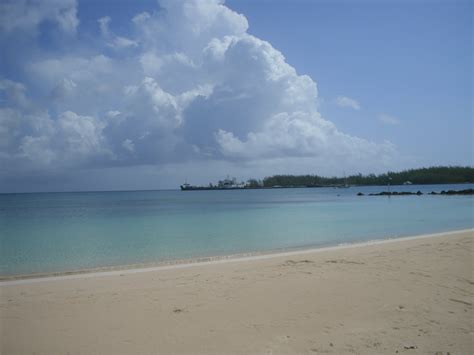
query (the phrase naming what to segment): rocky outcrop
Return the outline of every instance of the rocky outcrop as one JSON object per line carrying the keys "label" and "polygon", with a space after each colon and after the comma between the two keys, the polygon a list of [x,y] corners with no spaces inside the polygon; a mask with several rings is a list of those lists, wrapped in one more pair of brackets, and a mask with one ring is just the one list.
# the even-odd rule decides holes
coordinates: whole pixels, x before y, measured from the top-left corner
{"label": "rocky outcrop", "polygon": [[474,193],[474,189],[466,189],[462,190],[450,190],[446,191],[444,190],[439,193],[437,193],[433,191],[429,194],[432,195],[473,195]]}
{"label": "rocky outcrop", "polygon": [[[442,190],[440,193],[432,191],[429,195],[474,195],[474,189],[466,189],[462,190],[447,190],[449,191]],[[414,192],[402,192],[392,191],[394,192],[382,191],[384,192],[376,193],[371,193],[367,195],[370,196],[398,196],[415,195],[419,196],[424,194],[420,191]],[[359,196],[364,196],[366,195],[360,192],[356,195]]]}

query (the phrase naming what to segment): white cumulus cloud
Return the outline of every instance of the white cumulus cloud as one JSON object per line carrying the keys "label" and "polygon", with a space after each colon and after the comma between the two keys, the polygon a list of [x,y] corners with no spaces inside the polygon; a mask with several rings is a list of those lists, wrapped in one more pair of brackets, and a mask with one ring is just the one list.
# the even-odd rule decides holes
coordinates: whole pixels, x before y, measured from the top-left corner
{"label": "white cumulus cloud", "polygon": [[122,49],[130,47],[137,47],[139,42],[127,38],[115,35],[110,29],[109,26],[111,19],[108,15],[99,19],[98,20],[100,30],[101,34],[105,41],[107,41],[107,45],[113,48],[118,49]]}
{"label": "white cumulus cloud", "polygon": [[360,110],[361,107],[358,101],[352,98],[345,96],[338,96],[335,101],[338,106],[342,107],[351,108],[355,110]]}
{"label": "white cumulus cloud", "polygon": [[11,34],[16,31],[27,32],[37,35],[38,26],[47,21],[53,22],[63,31],[67,33],[74,34],[79,23],[77,16],[77,5],[76,0],[3,0],[0,4],[0,31],[7,34]]}
{"label": "white cumulus cloud", "polygon": [[[236,167],[260,162],[270,170],[272,160],[293,169],[297,164],[322,166],[345,161],[356,163],[372,159],[376,164],[387,163],[398,154],[390,142],[376,143],[343,133],[330,121],[319,113],[317,107],[318,92],[316,82],[307,75],[300,75],[270,43],[249,34],[247,19],[224,5],[222,0],[198,0],[180,1],[159,1],[160,7],[130,17],[131,32],[125,37],[116,36],[110,28],[112,18],[107,16],[97,19],[101,34],[94,43],[79,42],[76,49],[67,53],[48,51],[31,56],[22,69],[26,80],[21,83],[6,78],[0,82],[0,92],[8,99],[0,104],[0,144],[1,150],[0,161],[21,165],[26,169],[30,164],[47,168],[63,166],[82,168],[95,167],[181,164],[192,161],[211,162],[225,162]],[[79,21],[76,17],[77,9],[74,1],[34,2],[21,2],[24,11],[19,11],[12,1],[2,6],[9,16],[18,16],[18,24],[4,23],[0,29],[12,33],[28,26],[37,26],[44,19],[55,21],[65,31],[75,30]],[[360,106],[356,100],[342,96],[337,99],[339,105],[359,110]]]}

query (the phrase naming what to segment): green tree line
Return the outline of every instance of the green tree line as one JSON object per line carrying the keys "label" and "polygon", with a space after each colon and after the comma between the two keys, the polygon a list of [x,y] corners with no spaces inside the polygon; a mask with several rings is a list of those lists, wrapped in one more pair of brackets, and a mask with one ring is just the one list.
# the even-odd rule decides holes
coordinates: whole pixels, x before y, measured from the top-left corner
{"label": "green tree line", "polygon": [[464,183],[474,183],[474,167],[450,166],[438,166],[432,167],[406,170],[398,172],[390,172],[378,175],[374,174],[364,175],[360,174],[343,177],[325,177],[317,175],[276,175],[264,178],[263,183],[263,187],[269,187],[278,186],[287,187],[304,186],[309,187],[330,186],[353,185],[387,185],[389,182],[393,185],[400,185],[408,181],[414,184],[441,184]]}

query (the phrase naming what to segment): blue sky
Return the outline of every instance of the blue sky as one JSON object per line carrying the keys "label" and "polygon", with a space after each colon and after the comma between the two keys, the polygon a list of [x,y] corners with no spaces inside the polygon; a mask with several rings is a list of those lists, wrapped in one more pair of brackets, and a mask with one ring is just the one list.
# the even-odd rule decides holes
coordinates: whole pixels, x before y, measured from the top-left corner
{"label": "blue sky", "polygon": [[0,191],[47,191],[174,188],[186,178],[194,184],[215,181],[228,174],[244,179],[282,173],[315,173],[323,175],[379,172],[431,165],[473,165],[472,91],[472,3],[468,1],[252,1],[248,0],[210,1],[68,1],[7,1],[1,4],[0,43],[5,50],[0,63]]}
{"label": "blue sky", "polygon": [[[402,153],[416,157],[432,164],[472,164],[473,145],[472,112],[472,66],[473,10],[471,1],[311,1],[307,0],[287,1],[259,1],[238,0],[226,2],[230,7],[246,15],[250,24],[249,32],[268,41],[285,55],[287,61],[301,73],[307,74],[317,81],[320,95],[324,100],[319,111],[343,130],[364,138],[379,140],[388,139],[396,144]],[[331,103],[332,98],[343,95],[357,99],[361,106],[361,110],[347,110]],[[396,125],[385,124],[377,118],[382,112],[398,118],[400,123]]]}

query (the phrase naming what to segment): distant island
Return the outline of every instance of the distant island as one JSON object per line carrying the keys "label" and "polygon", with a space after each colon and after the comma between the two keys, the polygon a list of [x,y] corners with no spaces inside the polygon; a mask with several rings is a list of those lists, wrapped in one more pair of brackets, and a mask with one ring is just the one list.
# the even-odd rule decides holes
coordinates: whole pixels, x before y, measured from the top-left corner
{"label": "distant island", "polygon": [[234,178],[227,178],[218,182],[217,184],[210,184],[206,186],[197,186],[186,183],[181,186],[181,190],[212,190],[245,189],[280,188],[298,188],[305,187],[309,188],[324,187],[337,187],[387,185],[406,185],[447,184],[470,183],[474,182],[474,167],[448,166],[432,167],[406,170],[398,172],[389,172],[377,175],[375,174],[364,175],[360,174],[343,177],[325,177],[317,175],[275,175],[266,177],[262,180],[250,179],[246,182],[239,182]]}
{"label": "distant island", "polygon": [[289,187],[295,186],[316,187],[344,186],[345,185],[357,186],[386,185],[389,183],[392,185],[414,184],[418,185],[435,184],[474,183],[474,167],[466,167],[452,166],[448,167],[440,166],[433,167],[406,170],[399,172],[391,172],[377,175],[373,174],[365,175],[360,174],[343,177],[323,177],[316,175],[275,175],[270,177],[266,177],[263,181],[263,186],[268,187],[275,185]]}

